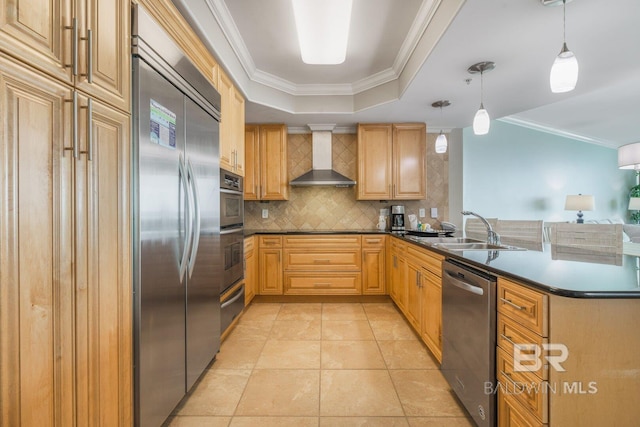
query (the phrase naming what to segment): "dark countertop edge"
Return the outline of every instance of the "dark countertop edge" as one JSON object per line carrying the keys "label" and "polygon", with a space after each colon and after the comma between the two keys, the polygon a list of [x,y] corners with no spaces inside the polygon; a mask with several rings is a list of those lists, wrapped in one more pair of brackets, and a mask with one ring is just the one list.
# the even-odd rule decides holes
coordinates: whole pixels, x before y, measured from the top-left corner
{"label": "dark countertop edge", "polygon": [[375,230],[256,230],[254,229],[250,230],[244,229],[244,237],[250,237],[254,235],[268,235],[272,234],[285,235],[304,235],[325,234],[329,235],[334,234],[391,234],[391,232]]}
{"label": "dark countertop edge", "polygon": [[558,288],[531,280],[508,271],[499,269],[491,266],[468,259],[454,252],[448,251],[415,241],[398,234],[387,231],[371,230],[244,230],[244,236],[249,237],[255,235],[283,234],[296,235],[329,234],[386,234],[391,236],[400,238],[406,242],[429,250],[449,258],[453,258],[461,262],[482,270],[521,282],[526,285],[545,292],[563,297],[582,299],[640,299],[640,293],[636,292],[613,291],[581,291]]}
{"label": "dark countertop edge", "polygon": [[404,241],[427,249],[449,258],[453,258],[460,262],[471,266],[475,268],[489,272],[511,279],[516,280],[526,285],[548,293],[564,297],[580,299],[640,299],[640,293],[636,292],[614,291],[582,291],[572,290],[555,287],[531,280],[508,271],[496,268],[464,257],[455,252],[448,251],[399,236],[393,235],[400,238]]}

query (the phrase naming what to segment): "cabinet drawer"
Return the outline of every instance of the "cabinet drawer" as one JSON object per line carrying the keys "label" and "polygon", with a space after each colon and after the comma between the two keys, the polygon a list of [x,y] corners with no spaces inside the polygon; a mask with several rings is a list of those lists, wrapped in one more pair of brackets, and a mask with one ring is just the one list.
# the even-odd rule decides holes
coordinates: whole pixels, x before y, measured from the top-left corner
{"label": "cabinet drawer", "polygon": [[351,248],[360,247],[361,243],[361,235],[294,235],[292,236],[285,236],[285,246],[289,248],[297,247],[314,248],[334,247],[340,249],[348,247]]}
{"label": "cabinet drawer", "polygon": [[428,269],[436,275],[441,277],[442,273],[442,262],[444,257],[438,254],[433,253],[421,248],[411,244],[408,244],[406,251],[407,257],[411,257],[415,259],[416,262],[424,268]]}
{"label": "cabinet drawer", "polygon": [[287,295],[302,295],[309,294],[316,295],[320,294],[335,295],[357,295],[361,294],[361,275],[359,272],[355,273],[313,273],[311,274],[303,272],[287,272],[285,275],[284,293]]}
{"label": "cabinet drawer", "polygon": [[244,249],[245,253],[246,253],[254,249],[255,244],[254,241],[254,237],[252,236],[244,239]]}
{"label": "cabinet drawer", "polygon": [[407,244],[398,238],[392,237],[391,239],[390,237],[390,242],[391,250],[396,252],[404,257],[406,252]]}
{"label": "cabinet drawer", "polygon": [[548,323],[547,319],[548,307],[548,296],[540,292],[535,291],[499,276],[497,290],[498,288],[497,311],[514,320],[527,328],[544,337],[548,337]]}
{"label": "cabinet drawer", "polygon": [[385,245],[386,243],[386,235],[365,235],[363,236],[362,237],[362,247],[380,247]]}
{"label": "cabinet drawer", "polygon": [[[542,349],[542,345],[548,343],[548,339],[534,333],[506,316],[499,314],[497,320],[497,324],[498,328],[496,337],[498,346],[507,352],[509,356],[514,357],[514,345],[536,345],[538,349]],[[548,362],[543,358],[542,363],[539,369],[531,372],[538,376],[541,379],[548,380]],[[521,348],[520,353],[529,355],[533,350],[529,351]],[[534,363],[522,361],[522,365],[533,366]]]}
{"label": "cabinet drawer", "polygon": [[361,253],[359,249],[347,250],[323,251],[302,251],[299,249],[285,249],[284,266],[284,270],[301,270],[328,271],[361,270]]}
{"label": "cabinet drawer", "polygon": [[498,427],[543,427],[548,425],[542,423],[511,396],[500,392],[498,394]]}
{"label": "cabinet drawer", "polygon": [[548,382],[540,380],[538,377],[530,372],[515,372],[513,359],[503,349],[497,348],[497,358],[496,377],[504,394],[507,394],[516,400],[542,423],[548,423],[548,396],[550,392]]}
{"label": "cabinet drawer", "polygon": [[270,235],[263,235],[259,236],[259,246],[260,248],[271,247],[281,247],[282,245],[283,240],[283,236],[279,235],[274,236]]}

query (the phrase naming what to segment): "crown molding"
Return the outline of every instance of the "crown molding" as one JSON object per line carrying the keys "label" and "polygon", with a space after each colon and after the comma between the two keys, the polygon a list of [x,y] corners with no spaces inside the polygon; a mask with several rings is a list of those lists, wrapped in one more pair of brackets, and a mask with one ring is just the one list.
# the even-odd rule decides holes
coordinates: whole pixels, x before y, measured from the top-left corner
{"label": "crown molding", "polygon": [[610,148],[618,149],[618,145],[609,141],[597,138],[588,137],[574,133],[565,131],[547,126],[533,121],[520,118],[515,115],[496,119],[499,121],[542,132],[562,137],[576,140]]}

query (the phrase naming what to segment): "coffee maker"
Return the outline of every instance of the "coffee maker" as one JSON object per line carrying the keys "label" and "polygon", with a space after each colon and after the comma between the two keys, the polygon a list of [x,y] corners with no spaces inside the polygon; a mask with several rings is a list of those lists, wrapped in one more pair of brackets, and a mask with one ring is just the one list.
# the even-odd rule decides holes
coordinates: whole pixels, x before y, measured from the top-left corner
{"label": "coffee maker", "polygon": [[403,205],[390,205],[390,216],[391,214],[390,223],[390,228],[392,232],[405,232],[405,209]]}

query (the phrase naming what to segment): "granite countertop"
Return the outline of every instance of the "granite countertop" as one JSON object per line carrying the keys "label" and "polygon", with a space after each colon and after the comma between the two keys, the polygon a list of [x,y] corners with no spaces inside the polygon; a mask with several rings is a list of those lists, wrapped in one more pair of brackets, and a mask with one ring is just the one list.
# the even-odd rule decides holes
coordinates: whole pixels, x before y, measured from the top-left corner
{"label": "granite countertop", "polygon": [[[427,248],[450,258],[456,259],[477,268],[526,283],[545,292],[561,296],[577,298],[640,298],[640,258],[632,255],[618,255],[613,260],[611,254],[590,253],[586,256],[575,256],[559,255],[550,244],[541,245],[532,250],[518,251],[451,251],[418,241],[410,235],[403,236],[394,234],[406,241]],[[255,234],[393,234],[373,229],[374,230],[245,230],[246,238]]]}
{"label": "granite countertop", "polygon": [[534,250],[512,250],[490,251],[483,250],[451,251],[420,242],[411,236],[404,236],[403,240],[419,245],[482,270],[521,281],[548,293],[575,298],[640,298],[640,257],[620,254],[616,255],[595,252],[577,255],[568,255],[559,251],[550,244],[543,244]]}

